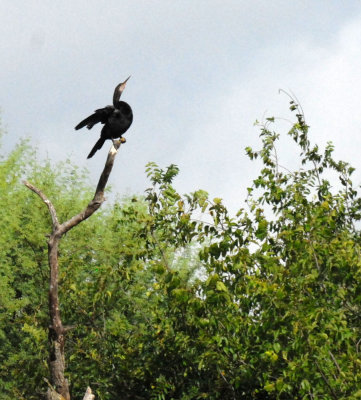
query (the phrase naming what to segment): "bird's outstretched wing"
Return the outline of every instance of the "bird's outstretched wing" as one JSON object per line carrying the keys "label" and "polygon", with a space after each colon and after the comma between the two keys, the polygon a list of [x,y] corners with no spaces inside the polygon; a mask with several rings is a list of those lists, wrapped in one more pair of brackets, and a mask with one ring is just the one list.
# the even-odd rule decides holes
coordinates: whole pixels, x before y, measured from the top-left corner
{"label": "bird's outstretched wing", "polygon": [[95,110],[95,112],[91,115],[86,118],[78,124],[75,128],[77,130],[82,128],[85,126],[89,129],[90,129],[96,124],[100,122],[104,125],[115,109],[113,106],[107,106],[103,108]]}

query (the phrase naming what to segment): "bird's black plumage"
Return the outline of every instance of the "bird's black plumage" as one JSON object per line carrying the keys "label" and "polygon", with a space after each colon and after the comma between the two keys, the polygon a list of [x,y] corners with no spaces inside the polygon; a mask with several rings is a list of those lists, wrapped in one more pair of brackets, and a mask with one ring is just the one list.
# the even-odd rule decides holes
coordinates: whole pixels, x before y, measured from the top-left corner
{"label": "bird's black plumage", "polygon": [[104,124],[102,129],[100,138],[92,149],[87,158],[91,158],[95,153],[98,150],[103,146],[105,140],[119,138],[126,132],[131,125],[133,120],[133,113],[131,107],[125,102],[119,100],[122,93],[129,78],[129,76],[125,81],[117,85],[114,91],[113,100],[113,104],[97,110],[91,115],[79,123],[75,128],[77,130],[86,126],[90,130],[95,124],[100,123]]}

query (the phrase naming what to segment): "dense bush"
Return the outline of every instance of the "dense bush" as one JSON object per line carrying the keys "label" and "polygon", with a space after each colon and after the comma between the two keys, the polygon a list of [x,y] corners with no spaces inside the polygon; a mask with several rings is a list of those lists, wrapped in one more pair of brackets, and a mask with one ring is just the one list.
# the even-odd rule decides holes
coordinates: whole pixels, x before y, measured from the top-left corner
{"label": "dense bush", "polygon": [[[275,149],[279,135],[271,130],[274,120],[269,118],[261,128],[262,149],[258,151],[247,148],[248,157],[262,160],[263,168],[249,189],[247,201],[235,217],[231,217],[219,197],[212,200],[201,190],[182,197],[171,184],[179,169],[173,165],[163,170],[151,162],[146,169],[152,184],[144,198],[124,199],[106,207],[64,237],[60,250],[62,323],[75,326],[66,336],[67,374],[71,384],[73,398],[80,398],[89,383],[99,399],[352,399],[361,397],[361,335],[360,236],[357,224],[360,218],[360,199],[350,177],[354,169],[346,163],[334,161],[331,143],[322,151],[309,143],[307,126],[296,104],[291,101],[291,110],[296,112],[296,121],[288,133],[300,149],[301,170],[288,171],[279,165]],[[34,154],[26,144],[18,147],[0,162],[0,264],[0,370],[1,394],[4,399],[37,399],[46,390],[47,364],[47,299],[48,271],[45,234],[50,231],[50,220],[44,205],[20,183],[24,175],[55,201],[61,221],[80,210],[91,197],[91,190],[84,183],[86,177],[68,162],[54,166],[36,161]],[[329,170],[339,175],[340,189],[333,189],[329,180]]]}

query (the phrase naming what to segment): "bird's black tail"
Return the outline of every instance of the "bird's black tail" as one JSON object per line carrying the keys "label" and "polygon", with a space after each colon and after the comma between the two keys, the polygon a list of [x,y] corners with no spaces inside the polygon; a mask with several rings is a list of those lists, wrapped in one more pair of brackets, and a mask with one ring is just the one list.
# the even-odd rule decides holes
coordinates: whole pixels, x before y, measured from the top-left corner
{"label": "bird's black tail", "polygon": [[95,154],[97,150],[101,149],[101,148],[103,145],[105,141],[105,139],[101,138],[96,142],[96,143],[89,154],[87,158],[89,159],[90,158]]}

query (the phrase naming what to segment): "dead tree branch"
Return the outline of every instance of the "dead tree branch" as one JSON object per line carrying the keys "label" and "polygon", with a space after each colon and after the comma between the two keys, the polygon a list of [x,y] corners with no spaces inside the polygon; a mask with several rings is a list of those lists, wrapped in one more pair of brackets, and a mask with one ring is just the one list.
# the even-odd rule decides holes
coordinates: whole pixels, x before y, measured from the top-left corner
{"label": "dead tree branch", "polygon": [[[65,371],[65,351],[64,353],[66,327],[62,324],[59,308],[58,281],[59,272],[58,255],[58,249],[60,240],[63,235],[71,229],[92,215],[101,205],[105,200],[104,194],[105,188],[112,170],[116,154],[121,144],[126,140],[122,138],[113,142],[113,145],[109,151],[105,166],[101,175],[93,198],[84,210],[63,223],[59,223],[55,207],[52,203],[42,191],[27,181],[24,181],[24,185],[39,196],[48,208],[52,221],[52,231],[48,240],[48,260],[50,269],[49,290],[49,314],[50,318],[49,335],[50,346],[49,363],[51,378],[51,384],[55,389],[49,388],[47,395],[47,400],[54,400],[58,394],[59,399],[70,400],[70,395],[68,382],[64,375]],[[92,393],[90,388],[88,388],[83,400],[93,400],[95,397]]]}

